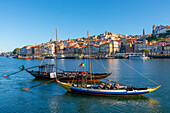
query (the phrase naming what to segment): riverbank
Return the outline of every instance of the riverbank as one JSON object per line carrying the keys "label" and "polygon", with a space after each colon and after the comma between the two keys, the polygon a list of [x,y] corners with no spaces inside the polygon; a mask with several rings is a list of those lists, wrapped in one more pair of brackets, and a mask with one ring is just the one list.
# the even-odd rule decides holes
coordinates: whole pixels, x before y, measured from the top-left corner
{"label": "riverbank", "polygon": [[[56,57],[54,56],[35,56],[37,57],[33,56],[26,56],[28,57],[22,56],[17,57],[19,56],[7,56],[5,57],[10,58],[25,59],[56,59]],[[113,56],[92,56],[91,59],[129,59],[128,55],[115,55]],[[61,57],[58,57],[58,59],[87,59],[90,57],[86,56],[65,56]],[[166,58],[164,59],[170,58],[170,55],[148,55],[149,60],[150,59],[157,58],[162,58],[160,59]]]}

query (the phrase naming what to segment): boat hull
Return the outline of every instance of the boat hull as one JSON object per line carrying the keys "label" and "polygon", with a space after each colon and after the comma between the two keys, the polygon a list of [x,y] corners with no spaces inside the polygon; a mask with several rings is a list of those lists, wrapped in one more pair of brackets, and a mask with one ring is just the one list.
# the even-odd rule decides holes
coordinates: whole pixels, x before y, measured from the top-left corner
{"label": "boat hull", "polygon": [[150,92],[148,91],[137,91],[139,92],[133,91],[119,90],[101,90],[87,89],[83,88],[73,87],[72,86],[70,87],[71,91],[69,92],[81,94],[95,95],[110,96],[139,96],[145,94]]}
{"label": "boat hull", "polygon": [[129,56],[129,59],[143,59],[144,60],[149,58],[150,57],[145,57],[133,56]]}
{"label": "boat hull", "polygon": [[133,54],[128,56],[129,58],[130,59],[141,59],[146,60],[144,59],[149,59],[149,57],[148,57],[143,54]]}
{"label": "boat hull", "polygon": [[154,91],[160,87],[161,87],[161,85],[157,86],[158,87],[153,88],[147,87],[149,88],[137,88],[132,90],[128,90],[128,88],[121,89],[117,90],[119,89],[102,89],[90,88],[88,85],[88,88],[77,87],[74,85],[73,85],[66,83],[61,82],[57,80],[58,85],[59,84],[69,92],[73,93],[93,95],[111,96],[138,96],[149,93],[153,91]]}
{"label": "boat hull", "polygon": [[[37,78],[44,79],[56,79],[56,78],[50,78],[50,73],[44,74],[37,74],[36,71],[31,71],[25,70],[32,75]],[[105,78],[109,76],[111,73],[95,73],[91,75],[93,76],[92,79],[96,81],[100,81],[100,80]],[[57,75],[57,80],[58,79],[61,81],[73,81],[71,80],[75,79],[75,77],[71,75],[64,75],[63,73],[59,73],[58,77]],[[87,81],[90,81],[91,79],[89,75],[87,78]],[[81,76],[82,75],[78,76],[81,77]]]}

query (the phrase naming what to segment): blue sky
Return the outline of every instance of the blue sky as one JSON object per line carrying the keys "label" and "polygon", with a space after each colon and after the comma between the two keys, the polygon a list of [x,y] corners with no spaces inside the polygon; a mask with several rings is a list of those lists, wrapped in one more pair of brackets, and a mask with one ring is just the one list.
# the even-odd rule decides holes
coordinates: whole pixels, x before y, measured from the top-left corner
{"label": "blue sky", "polygon": [[58,37],[63,40],[70,38],[77,38],[85,36],[88,29],[90,33],[91,35],[103,33],[107,30],[109,32],[113,32],[119,34],[125,34],[130,35],[141,34],[144,27],[146,34],[150,34],[152,29],[152,24],[159,25],[161,24],[166,25],[170,25],[170,19],[169,8],[170,0],[0,0],[0,52],[5,51],[11,51],[17,47],[22,47],[26,45],[31,45],[38,44],[49,41],[51,39],[55,40],[55,29],[57,26],[58,32]]}

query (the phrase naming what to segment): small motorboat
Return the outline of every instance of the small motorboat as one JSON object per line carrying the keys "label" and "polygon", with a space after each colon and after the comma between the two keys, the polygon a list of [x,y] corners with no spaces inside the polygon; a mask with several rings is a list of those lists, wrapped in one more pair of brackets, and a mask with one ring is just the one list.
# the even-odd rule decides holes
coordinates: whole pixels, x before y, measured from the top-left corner
{"label": "small motorboat", "polygon": [[31,57],[25,57],[25,59],[31,59]]}
{"label": "small motorboat", "polygon": [[129,59],[141,59],[146,60],[144,59],[148,59],[150,58],[144,55],[146,54],[129,54],[128,58],[129,56]]}

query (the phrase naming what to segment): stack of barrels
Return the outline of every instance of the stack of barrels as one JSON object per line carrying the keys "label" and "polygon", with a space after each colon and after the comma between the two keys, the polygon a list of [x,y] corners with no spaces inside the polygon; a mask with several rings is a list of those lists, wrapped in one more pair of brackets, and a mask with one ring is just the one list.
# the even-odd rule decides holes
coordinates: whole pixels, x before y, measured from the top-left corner
{"label": "stack of barrels", "polygon": [[101,83],[99,87],[99,88],[104,89],[105,87],[105,83]]}
{"label": "stack of barrels", "polygon": [[111,89],[112,88],[112,84],[110,83],[107,84],[107,89]]}
{"label": "stack of barrels", "polygon": [[117,82],[114,87],[117,89],[119,89],[119,84]]}

